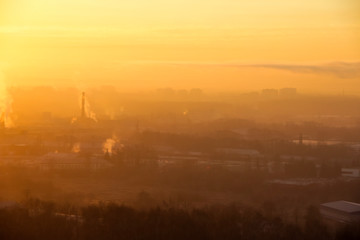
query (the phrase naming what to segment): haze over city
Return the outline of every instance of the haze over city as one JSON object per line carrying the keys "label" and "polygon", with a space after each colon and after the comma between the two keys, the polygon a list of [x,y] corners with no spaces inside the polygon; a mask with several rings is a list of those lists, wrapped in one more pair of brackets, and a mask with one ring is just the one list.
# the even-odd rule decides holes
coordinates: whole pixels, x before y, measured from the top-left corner
{"label": "haze over city", "polygon": [[0,239],[74,239],[78,240],[119,239],[172,240],[263,239],[322,240],[360,239],[360,1],[353,0],[146,0],[0,0]]}

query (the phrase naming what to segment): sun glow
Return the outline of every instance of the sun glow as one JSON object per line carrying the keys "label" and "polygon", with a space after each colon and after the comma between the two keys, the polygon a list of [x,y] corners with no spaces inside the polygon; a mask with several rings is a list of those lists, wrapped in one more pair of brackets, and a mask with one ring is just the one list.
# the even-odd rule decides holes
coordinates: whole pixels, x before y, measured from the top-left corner
{"label": "sun glow", "polygon": [[[79,1],[61,0],[47,1],[43,0],[15,1],[6,0],[0,3],[6,13],[0,23],[1,52],[0,61],[10,64],[8,75],[13,83],[19,85],[38,85],[45,82],[51,85],[68,86],[75,85],[73,77],[76,72],[79,81],[86,82],[86,87],[102,84],[115,85],[124,89],[151,89],[159,87],[174,86],[185,88],[194,86],[217,90],[212,83],[222,81],[224,85],[223,89],[252,89],[269,82],[268,75],[275,88],[283,86],[283,82],[313,90],[313,79],[324,77],[318,73],[304,74],[293,74],[289,77],[295,80],[290,83],[288,74],[283,74],[279,69],[275,75],[268,69],[238,69],[234,71],[224,67],[217,68],[194,65],[186,67],[172,64],[174,62],[212,62],[221,65],[233,62],[244,64],[326,64],[336,62],[358,62],[360,58],[360,28],[359,3],[354,0],[319,0],[310,2],[277,0],[236,1],[226,0],[197,1],[181,0],[168,1],[158,0],[114,1],[85,0]],[[327,76],[329,80],[329,90],[338,88],[337,84],[343,82],[339,78]],[[360,89],[360,83],[356,83],[356,89]],[[322,87],[314,90],[324,91],[322,83]],[[136,64],[144,61],[151,64]],[[357,81],[349,80],[351,84]]]}

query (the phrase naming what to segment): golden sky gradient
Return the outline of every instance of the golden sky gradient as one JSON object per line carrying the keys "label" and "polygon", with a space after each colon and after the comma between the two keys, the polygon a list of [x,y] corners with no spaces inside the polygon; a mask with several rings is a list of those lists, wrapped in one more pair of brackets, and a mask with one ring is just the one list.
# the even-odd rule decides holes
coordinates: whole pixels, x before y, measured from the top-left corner
{"label": "golden sky gradient", "polygon": [[40,85],[88,87],[102,85],[114,85],[122,89],[152,89],[160,87],[186,88],[199,87],[209,91],[218,90],[245,91],[266,88],[296,87],[304,91],[337,93],[343,90],[353,93],[360,93],[360,4],[358,0],[186,0],[6,0],[0,0],[0,65],[8,85]]}

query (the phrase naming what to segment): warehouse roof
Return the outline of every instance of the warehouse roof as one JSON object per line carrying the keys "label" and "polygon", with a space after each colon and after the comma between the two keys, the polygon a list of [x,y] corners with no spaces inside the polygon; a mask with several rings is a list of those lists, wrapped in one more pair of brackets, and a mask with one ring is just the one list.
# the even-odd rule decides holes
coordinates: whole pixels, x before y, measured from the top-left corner
{"label": "warehouse roof", "polygon": [[360,215],[360,204],[346,201],[334,201],[336,202],[332,202],[321,204],[322,207],[325,207],[340,211],[345,212],[350,214],[354,214],[359,213]]}

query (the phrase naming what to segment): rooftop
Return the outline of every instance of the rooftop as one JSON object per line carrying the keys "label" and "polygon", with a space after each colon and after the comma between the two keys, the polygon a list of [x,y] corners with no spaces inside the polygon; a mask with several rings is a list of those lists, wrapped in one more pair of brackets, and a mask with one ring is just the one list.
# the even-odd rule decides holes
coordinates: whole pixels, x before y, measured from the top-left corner
{"label": "rooftop", "polygon": [[330,208],[348,213],[360,213],[360,204],[346,201],[334,201],[336,202],[332,202],[321,204],[322,207],[325,207]]}

